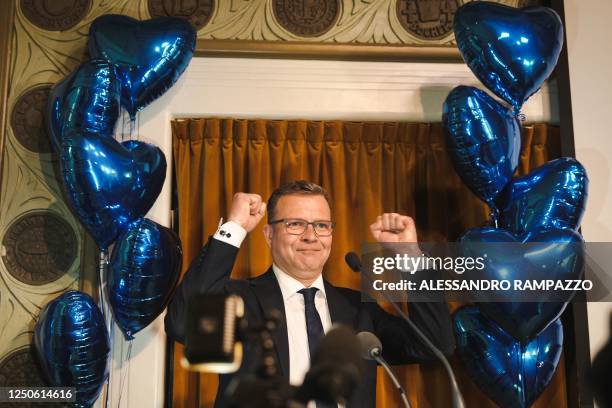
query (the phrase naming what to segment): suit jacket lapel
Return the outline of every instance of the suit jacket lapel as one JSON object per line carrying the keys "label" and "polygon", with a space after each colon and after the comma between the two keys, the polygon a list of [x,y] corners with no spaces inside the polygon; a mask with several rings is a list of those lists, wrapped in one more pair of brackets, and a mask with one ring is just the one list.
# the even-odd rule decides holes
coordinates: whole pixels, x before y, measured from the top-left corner
{"label": "suit jacket lapel", "polygon": [[338,290],[324,279],[324,286],[330,315],[333,325],[338,323],[346,325],[353,328],[355,323],[356,313],[354,308],[344,296],[342,296]]}
{"label": "suit jacket lapel", "polygon": [[286,379],[289,379],[289,352],[287,328],[284,304],[281,291],[271,266],[266,273],[252,280],[253,290],[263,311],[265,317],[269,311],[276,309],[281,312],[277,330],[273,333],[273,337],[277,351],[279,364],[283,375]]}
{"label": "suit jacket lapel", "polygon": [[[278,356],[279,363],[283,376],[289,380],[289,350],[285,308],[281,290],[271,266],[267,272],[256,278],[251,281],[253,289],[264,314],[274,309],[280,310],[281,314],[277,329],[273,336]],[[356,311],[353,305],[333,286],[324,279],[325,292],[331,319],[333,324],[344,324],[352,328],[355,326],[356,315]]]}

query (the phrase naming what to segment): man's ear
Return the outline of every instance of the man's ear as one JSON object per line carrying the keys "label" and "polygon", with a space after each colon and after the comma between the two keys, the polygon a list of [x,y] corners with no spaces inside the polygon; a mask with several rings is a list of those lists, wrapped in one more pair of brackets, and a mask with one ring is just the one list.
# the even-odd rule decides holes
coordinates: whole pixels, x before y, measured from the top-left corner
{"label": "man's ear", "polygon": [[273,226],[269,224],[265,224],[263,228],[263,231],[265,239],[269,247],[271,247],[271,242],[273,231]]}

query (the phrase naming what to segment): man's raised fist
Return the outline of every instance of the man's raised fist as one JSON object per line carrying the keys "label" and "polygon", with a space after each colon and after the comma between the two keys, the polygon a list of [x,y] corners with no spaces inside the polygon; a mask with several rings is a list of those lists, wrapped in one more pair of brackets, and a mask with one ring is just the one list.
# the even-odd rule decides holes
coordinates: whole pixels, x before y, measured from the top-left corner
{"label": "man's raised fist", "polygon": [[234,221],[244,228],[247,232],[251,232],[257,225],[264,216],[266,211],[266,205],[262,200],[261,196],[257,194],[250,194],[241,192],[237,192],[233,197],[231,208],[228,217],[228,221]]}

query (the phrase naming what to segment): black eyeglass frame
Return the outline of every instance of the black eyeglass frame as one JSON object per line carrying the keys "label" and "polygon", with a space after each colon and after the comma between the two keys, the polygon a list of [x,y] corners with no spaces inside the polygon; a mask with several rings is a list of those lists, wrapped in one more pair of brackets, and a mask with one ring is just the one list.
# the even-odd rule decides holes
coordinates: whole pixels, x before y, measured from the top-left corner
{"label": "black eyeglass frame", "polygon": [[[307,230],[309,225],[312,225],[314,232],[316,236],[327,237],[332,235],[336,224],[334,221],[328,220],[315,220],[311,222],[303,219],[295,218],[285,218],[267,222],[271,225],[282,223],[286,224],[285,225],[285,229],[288,234],[295,235],[303,235]],[[304,230],[300,233],[292,233],[288,231],[288,227],[287,223],[290,221],[301,221],[306,224]],[[318,233],[315,224],[320,222],[327,222],[331,223],[331,232],[327,235],[322,235]]]}

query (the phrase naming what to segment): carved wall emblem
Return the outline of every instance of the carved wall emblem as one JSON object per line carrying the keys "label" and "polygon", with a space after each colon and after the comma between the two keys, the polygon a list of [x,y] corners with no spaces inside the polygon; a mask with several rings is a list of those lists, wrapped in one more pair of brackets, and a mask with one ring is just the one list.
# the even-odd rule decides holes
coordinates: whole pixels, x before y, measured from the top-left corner
{"label": "carved wall emblem", "polygon": [[148,8],[152,17],[158,17],[169,16],[187,19],[198,30],[205,26],[212,16],[215,4],[215,0],[148,0]]}
{"label": "carved wall emblem", "polygon": [[397,16],[404,29],[413,35],[426,40],[432,40],[444,38],[452,32],[453,28],[454,15],[459,6],[461,5],[459,0],[397,0]]}
{"label": "carved wall emblem", "polygon": [[10,225],[3,239],[2,243],[6,251],[4,262],[9,273],[21,282],[32,285],[40,285],[52,282],[59,278],[67,272],[77,257],[77,238],[73,229],[67,222],[57,215],[49,211],[34,211],[20,217]]}
{"label": "carved wall emblem", "polygon": [[11,118],[11,126],[14,134],[19,143],[24,147],[29,150],[36,153],[52,153],[52,148],[50,140],[44,125],[44,113],[51,87],[45,85],[30,90],[19,97],[13,108]]}
{"label": "carved wall emblem", "polygon": [[21,0],[21,9],[26,18],[35,25],[45,30],[54,31],[61,31],[66,30],[74,26],[86,16],[90,9],[91,5],[91,0]]}
{"label": "carved wall emblem", "polygon": [[281,26],[296,35],[304,37],[316,37],[326,32],[333,27],[339,15],[340,7],[338,0],[273,0],[273,8],[275,16]]}
{"label": "carved wall emblem", "polygon": [[41,376],[39,367],[34,355],[34,350],[27,348],[22,348],[11,353],[4,358],[0,364],[0,387],[37,386],[47,386]]}

